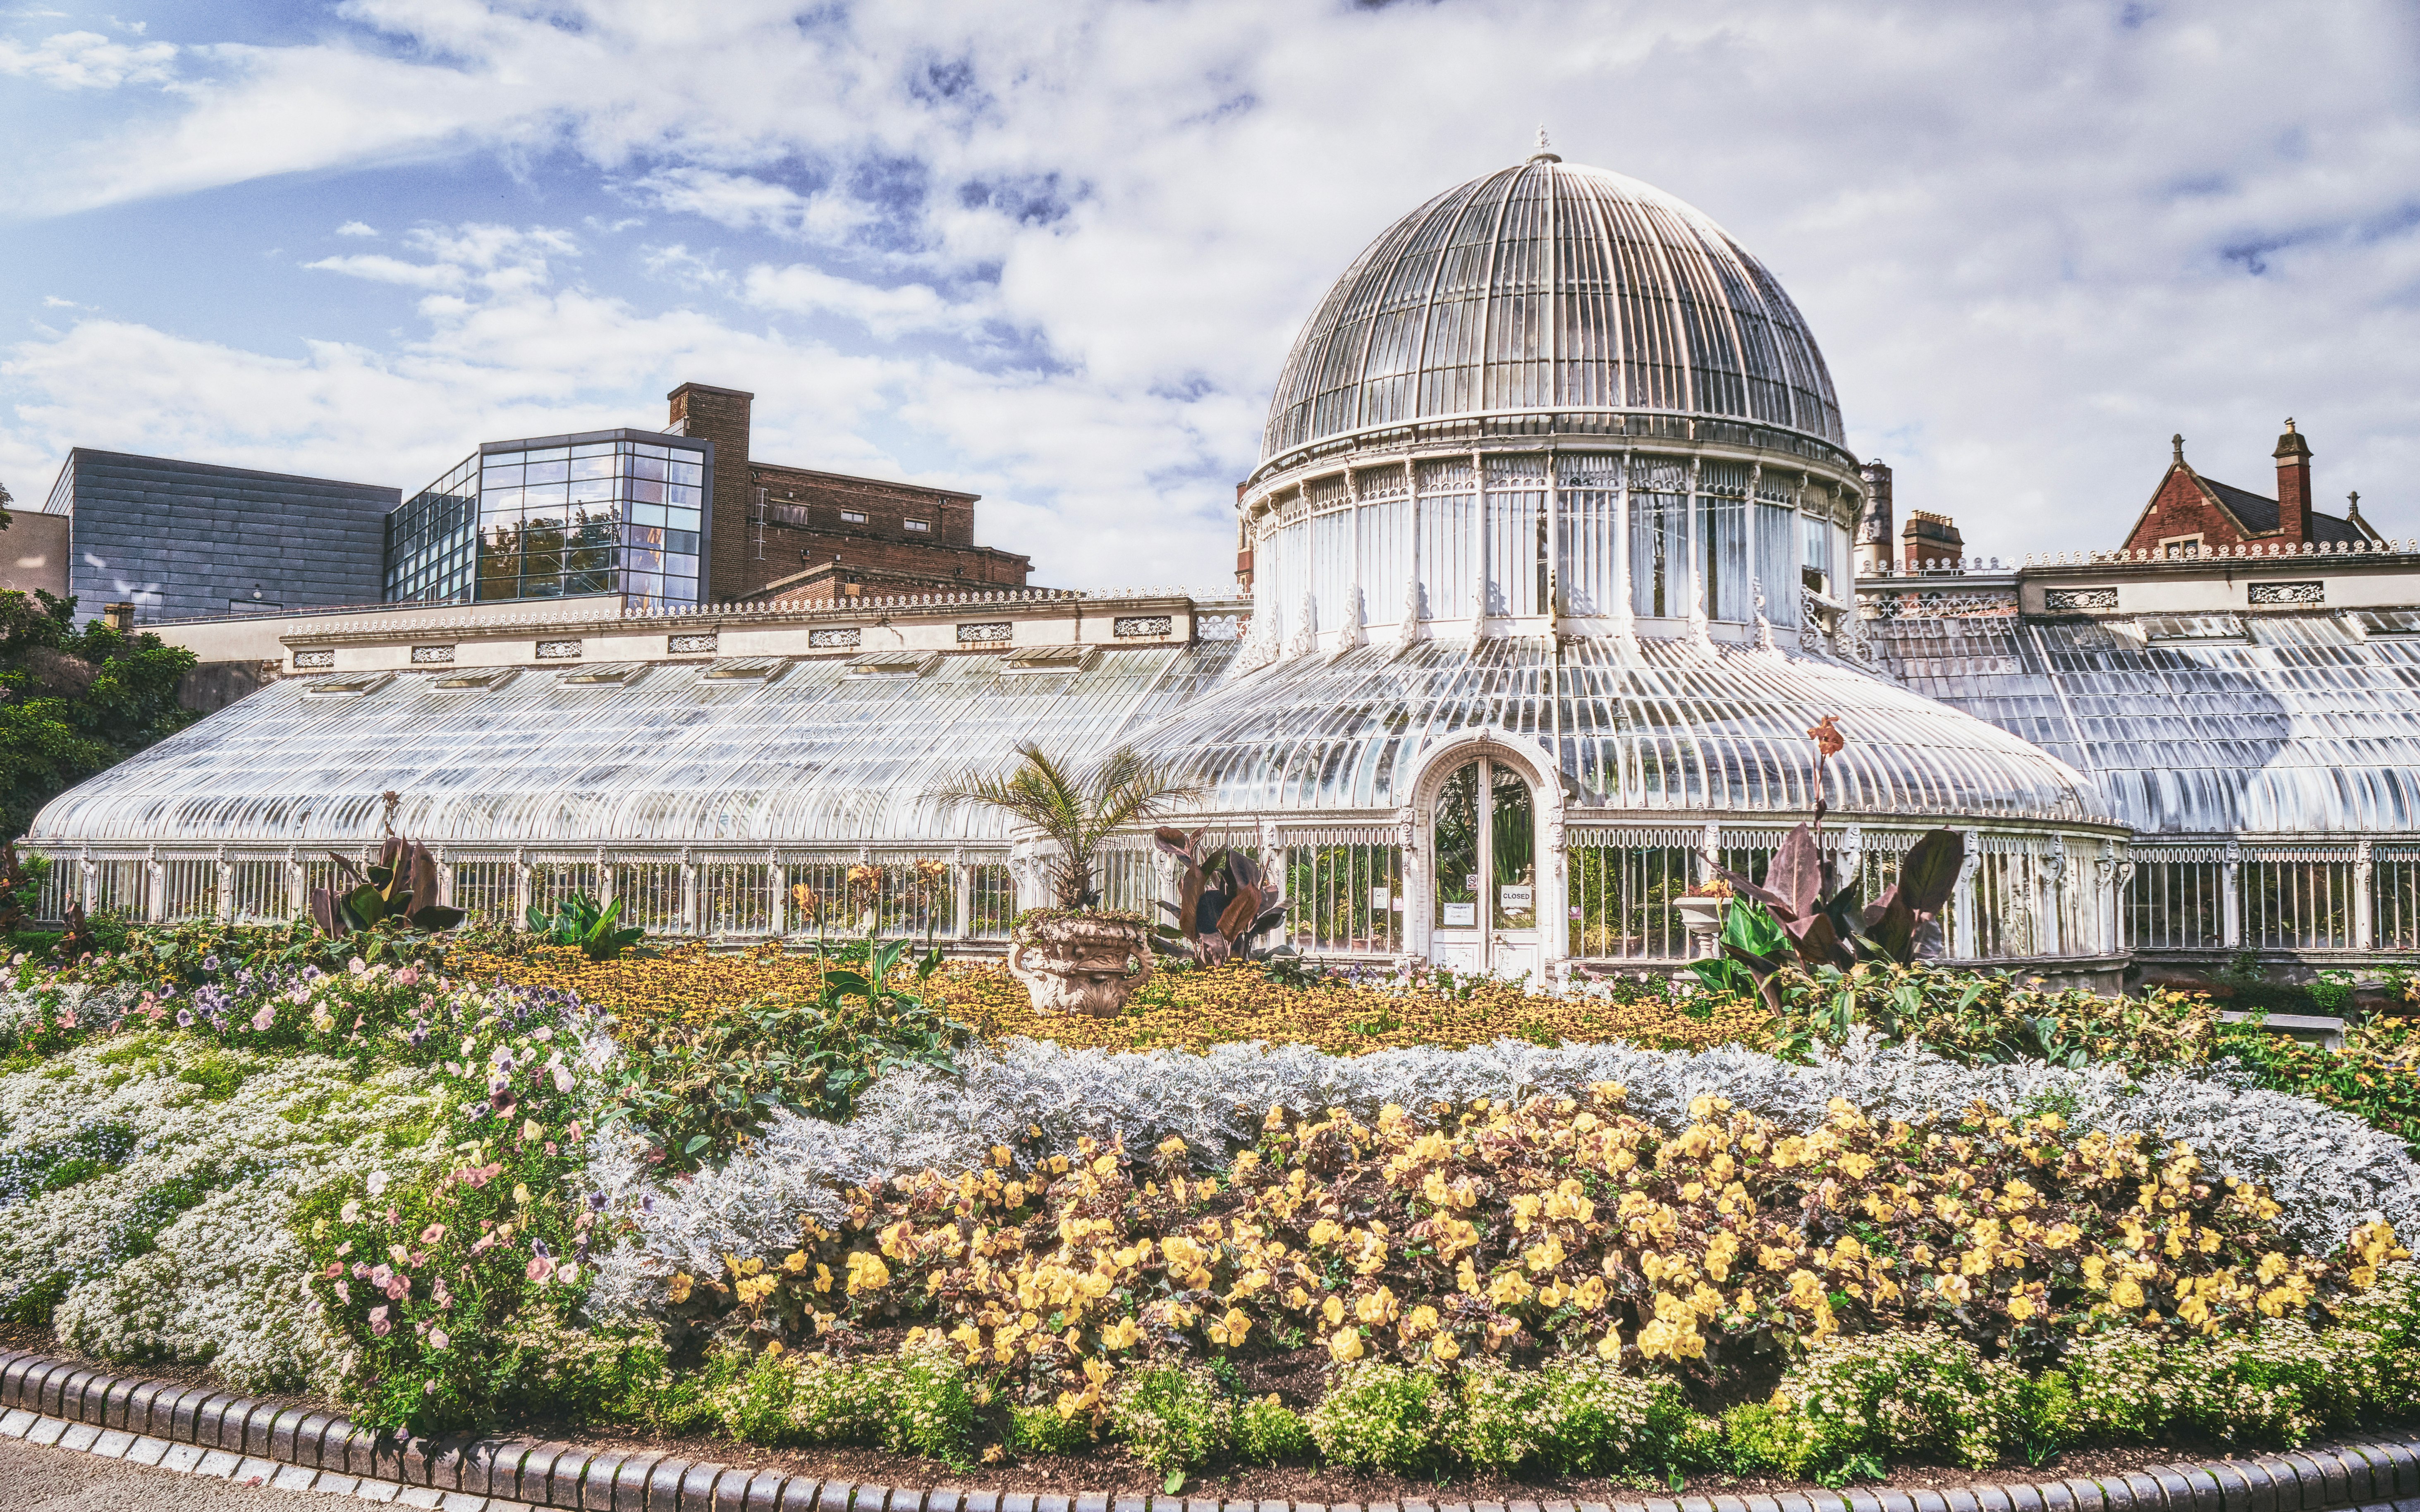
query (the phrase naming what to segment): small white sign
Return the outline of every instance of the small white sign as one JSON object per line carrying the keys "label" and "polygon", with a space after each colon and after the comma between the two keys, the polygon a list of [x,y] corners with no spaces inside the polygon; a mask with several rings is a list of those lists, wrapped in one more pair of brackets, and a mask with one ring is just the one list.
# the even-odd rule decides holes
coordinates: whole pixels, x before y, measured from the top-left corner
{"label": "small white sign", "polygon": [[1533,887],[1526,885],[1507,885],[1499,888],[1499,903],[1501,908],[1508,912],[1526,912],[1533,906]]}
{"label": "small white sign", "polygon": [[1442,924],[1446,927],[1476,927],[1476,903],[1447,903],[1442,905],[1443,909]]}
{"label": "small white sign", "polygon": [[1389,907],[1391,893],[1389,888],[1383,887],[1372,887],[1370,906],[1374,911],[1387,911]]}

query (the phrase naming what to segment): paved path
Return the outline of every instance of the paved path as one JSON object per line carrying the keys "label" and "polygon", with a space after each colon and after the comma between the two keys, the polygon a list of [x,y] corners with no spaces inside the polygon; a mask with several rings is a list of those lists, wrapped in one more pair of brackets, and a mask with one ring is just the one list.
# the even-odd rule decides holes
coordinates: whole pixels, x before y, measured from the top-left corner
{"label": "paved path", "polygon": [[234,1485],[227,1481],[174,1473],[70,1451],[0,1438],[0,1512],[149,1512],[153,1509],[207,1509],[210,1512],[326,1512],[359,1504],[311,1494]]}

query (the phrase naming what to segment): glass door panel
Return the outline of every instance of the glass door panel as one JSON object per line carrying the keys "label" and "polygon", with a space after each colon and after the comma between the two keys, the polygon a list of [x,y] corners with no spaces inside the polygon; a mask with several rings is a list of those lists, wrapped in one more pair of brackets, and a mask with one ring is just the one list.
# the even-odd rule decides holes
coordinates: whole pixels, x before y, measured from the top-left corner
{"label": "glass door panel", "polygon": [[1481,763],[1491,769],[1490,843],[1495,929],[1532,930],[1537,926],[1534,855],[1535,834],[1530,789],[1514,772],[1491,763]]}
{"label": "glass door panel", "polygon": [[1474,929],[1479,926],[1478,906],[1483,883],[1481,873],[1481,817],[1478,798],[1483,763],[1471,763],[1449,776],[1437,800],[1435,823],[1436,927],[1447,929]]}

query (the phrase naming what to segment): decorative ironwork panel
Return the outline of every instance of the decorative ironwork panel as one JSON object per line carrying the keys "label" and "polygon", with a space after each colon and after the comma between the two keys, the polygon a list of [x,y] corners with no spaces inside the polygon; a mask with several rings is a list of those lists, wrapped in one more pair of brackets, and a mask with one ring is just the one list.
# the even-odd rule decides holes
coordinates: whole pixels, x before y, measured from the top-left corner
{"label": "decorative ironwork panel", "polygon": [[2316,605],[2324,603],[2324,580],[2297,580],[2292,581],[2255,582],[2246,585],[2247,603],[2254,606],[2270,605]]}
{"label": "decorative ironwork panel", "polygon": [[333,649],[296,650],[292,655],[291,665],[296,671],[331,670],[334,665],[334,653]]}
{"label": "decorative ironwork panel", "polygon": [[1013,625],[1006,622],[958,624],[955,632],[956,640],[962,644],[979,644],[1004,643],[1012,639]]}
{"label": "decorative ironwork panel", "polygon": [[456,648],[452,644],[441,645],[414,645],[410,650],[410,662],[414,665],[449,665],[454,662]]}
{"label": "decorative ironwork panel", "polygon": [[2118,591],[2115,587],[2085,589],[2046,589],[2044,595],[2045,610],[2053,613],[2114,610],[2118,608]]}
{"label": "decorative ironwork panel", "polygon": [[667,637],[667,655],[713,655],[719,650],[719,633],[705,633],[671,635]]}
{"label": "decorative ironwork panel", "polygon": [[813,629],[809,635],[810,648],[824,649],[856,648],[861,644],[861,629],[854,626]]}
{"label": "decorative ironwork panel", "polygon": [[1151,616],[1122,616],[1113,618],[1113,634],[1117,639],[1165,636],[1172,632],[1172,617],[1168,615]]}
{"label": "decorative ironwork panel", "polygon": [[540,640],[535,643],[535,657],[541,660],[563,660],[579,659],[582,656],[582,642],[577,640]]}

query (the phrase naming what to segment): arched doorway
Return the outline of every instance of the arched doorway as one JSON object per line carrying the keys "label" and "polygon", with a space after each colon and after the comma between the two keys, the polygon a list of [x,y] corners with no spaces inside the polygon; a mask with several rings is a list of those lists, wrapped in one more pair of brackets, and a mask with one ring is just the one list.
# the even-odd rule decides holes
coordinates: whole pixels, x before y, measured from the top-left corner
{"label": "arched doorway", "polygon": [[1433,880],[1431,960],[1461,971],[1537,979],[1543,970],[1535,800],[1527,779],[1509,764],[1482,755],[1457,767],[1445,778],[1435,803],[1432,823]]}

